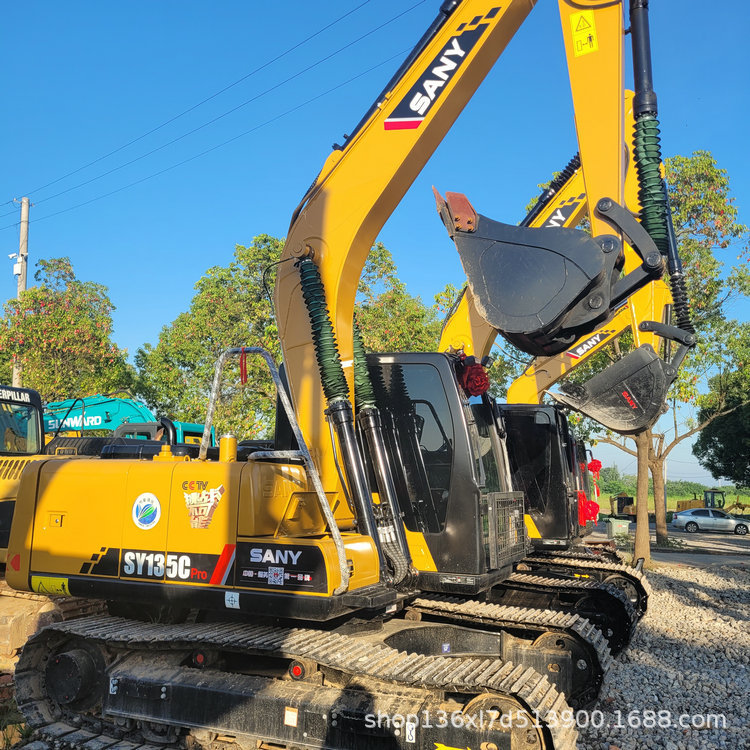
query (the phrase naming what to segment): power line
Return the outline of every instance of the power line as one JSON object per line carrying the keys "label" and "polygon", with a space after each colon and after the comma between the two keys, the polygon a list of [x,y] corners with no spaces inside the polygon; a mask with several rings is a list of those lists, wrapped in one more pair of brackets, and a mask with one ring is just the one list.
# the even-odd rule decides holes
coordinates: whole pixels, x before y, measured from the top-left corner
{"label": "power line", "polygon": [[23,192],[24,196],[41,191],[117,153],[147,137],[241,83],[289,54],[337,24],[369,3],[372,0],[365,0],[363,2],[320,29],[273,58],[267,61],[240,78],[193,105],[126,143],[82,166],[65,174],[58,178],[34,190]]}
{"label": "power line", "polygon": [[284,85],[301,76],[397,20],[427,0],[420,0],[416,4],[398,14],[387,21],[325,56],[301,70],[254,96],[179,136],[145,153],[85,181],[35,202],[38,205],[85,186],[148,157],[172,145],[222,119]]}
{"label": "power line", "polygon": [[[165,168],[121,187],[78,204],[44,216],[36,219],[36,223],[82,207],[130,188],[190,162],[239,139],[294,112],[347,85],[395,59],[400,58],[410,50],[408,48],[395,54],[375,65],[337,85],[257,125],[252,128],[232,137],[201,152]],[[0,228],[0,231],[16,226],[17,222]]]}

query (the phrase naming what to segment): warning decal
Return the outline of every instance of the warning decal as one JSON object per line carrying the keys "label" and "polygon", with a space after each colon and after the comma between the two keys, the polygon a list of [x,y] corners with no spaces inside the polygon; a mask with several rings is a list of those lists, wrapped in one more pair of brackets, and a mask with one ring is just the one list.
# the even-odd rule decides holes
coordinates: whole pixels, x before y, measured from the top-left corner
{"label": "warning decal", "polygon": [[571,14],[570,19],[573,43],[574,56],[578,57],[589,53],[598,51],[598,42],[593,11],[588,10]]}
{"label": "warning decal", "polygon": [[31,589],[39,594],[54,595],[61,595],[70,596],[69,584],[67,578],[31,575]]}

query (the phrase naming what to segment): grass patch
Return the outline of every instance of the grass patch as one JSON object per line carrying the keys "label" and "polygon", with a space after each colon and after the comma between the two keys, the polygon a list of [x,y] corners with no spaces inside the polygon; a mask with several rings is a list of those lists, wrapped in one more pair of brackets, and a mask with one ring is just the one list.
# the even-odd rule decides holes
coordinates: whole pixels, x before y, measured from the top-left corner
{"label": "grass patch", "polygon": [[659,544],[655,545],[654,549],[684,549],[687,545],[685,540],[680,538],[672,537],[667,537],[665,544]]}
{"label": "grass patch", "polygon": [[632,536],[628,533],[619,533],[614,535],[613,539],[618,550],[633,551],[634,545],[634,540]]}
{"label": "grass patch", "polygon": [[0,750],[8,750],[17,744],[30,739],[33,733],[33,729],[26,724],[22,715],[18,710],[14,701],[9,704],[4,706],[0,710]]}

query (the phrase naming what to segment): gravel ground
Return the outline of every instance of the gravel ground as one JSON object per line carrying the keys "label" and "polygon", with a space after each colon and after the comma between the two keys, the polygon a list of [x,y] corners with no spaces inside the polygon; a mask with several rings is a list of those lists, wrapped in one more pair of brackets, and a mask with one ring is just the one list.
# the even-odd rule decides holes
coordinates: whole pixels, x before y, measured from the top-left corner
{"label": "gravel ground", "polygon": [[703,569],[664,565],[648,574],[654,591],[646,616],[640,622],[630,646],[615,661],[608,673],[597,705],[588,715],[578,714],[580,750],[737,750],[750,749],[750,564],[741,563],[734,565],[718,565]]}

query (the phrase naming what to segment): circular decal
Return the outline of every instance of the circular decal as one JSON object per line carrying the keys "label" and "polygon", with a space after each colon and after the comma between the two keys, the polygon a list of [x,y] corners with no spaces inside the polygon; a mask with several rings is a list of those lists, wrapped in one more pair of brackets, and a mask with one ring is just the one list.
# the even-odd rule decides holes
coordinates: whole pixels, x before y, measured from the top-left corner
{"label": "circular decal", "polygon": [[132,517],[135,525],[142,529],[149,529],[156,525],[160,519],[161,511],[160,503],[157,497],[151,493],[143,493],[137,497],[134,503],[132,511]]}

